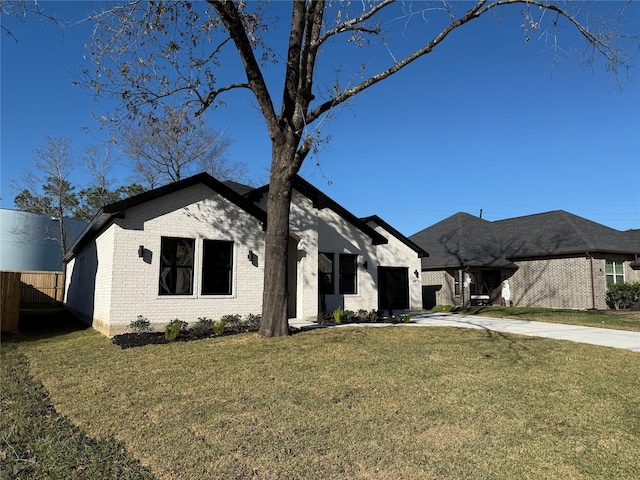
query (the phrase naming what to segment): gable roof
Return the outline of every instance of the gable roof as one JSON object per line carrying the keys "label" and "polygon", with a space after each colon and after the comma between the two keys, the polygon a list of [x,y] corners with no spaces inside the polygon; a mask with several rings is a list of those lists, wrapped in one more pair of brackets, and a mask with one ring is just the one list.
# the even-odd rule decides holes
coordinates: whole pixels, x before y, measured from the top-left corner
{"label": "gable roof", "polygon": [[376,215],[372,215],[361,219],[363,222],[367,223],[371,222],[375,223],[383,228],[401,242],[418,253],[418,258],[428,257],[430,253],[428,253],[419,246]]}
{"label": "gable roof", "polygon": [[[372,239],[374,245],[384,244],[388,243],[387,238],[377,232],[365,222],[354,215],[311,184],[297,175],[293,178],[292,187],[297,191],[311,200],[314,208],[321,209],[328,208],[356,227]],[[268,184],[254,190],[246,195],[247,198],[256,201],[268,192],[269,186]]]}
{"label": "gable roof", "polygon": [[515,264],[505,258],[506,252],[503,244],[490,228],[490,222],[478,218],[466,213],[458,213],[442,221],[409,237],[412,241],[421,246],[429,249],[430,257],[422,259],[422,268],[449,268],[465,266],[475,267],[488,266],[499,268],[518,268]]}
{"label": "gable roof", "polygon": [[225,180],[221,182],[230,188],[240,195],[245,195],[249,193],[256,188],[251,186],[246,185],[230,180]]}
{"label": "gable roof", "polygon": [[465,213],[458,213],[411,236],[410,239],[419,245],[429,249],[430,258],[421,260],[424,269],[446,268],[466,266],[475,267],[517,268],[513,260],[527,258],[546,257],[592,253],[605,253],[636,254],[640,253],[640,243],[633,231],[622,232],[561,210],[491,222],[487,221]]}
{"label": "gable roof", "polygon": [[126,210],[161,197],[199,184],[203,184],[255,217],[266,227],[267,216],[265,212],[229,186],[206,173],[201,173],[178,181],[108,205],[101,209],[83,231],[75,242],[69,249],[63,258],[64,262],[68,261],[78,250],[82,246],[98,235],[115,218],[124,218]]}

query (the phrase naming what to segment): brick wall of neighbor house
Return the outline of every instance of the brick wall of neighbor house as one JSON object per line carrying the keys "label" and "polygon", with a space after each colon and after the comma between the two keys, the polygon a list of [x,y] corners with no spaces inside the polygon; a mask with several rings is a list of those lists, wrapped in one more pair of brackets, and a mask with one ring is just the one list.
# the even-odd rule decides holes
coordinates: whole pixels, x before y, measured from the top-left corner
{"label": "brick wall of neighbor house", "polygon": [[[438,271],[423,271],[421,275],[423,288],[426,295],[435,295],[435,305],[443,305],[456,306],[458,301],[455,296],[455,291],[454,278],[451,272],[442,270]],[[429,306],[426,304],[425,308]]]}
{"label": "brick wall of neighbor house", "polygon": [[[514,262],[520,267],[509,280],[512,298],[514,305],[523,307],[530,306],[553,308],[585,309],[593,307],[591,284],[591,272],[589,259],[585,256],[568,258],[531,260]],[[596,308],[604,308],[601,304],[596,303]]]}
{"label": "brick wall of neighbor house", "polygon": [[[129,209],[124,219],[117,219],[113,229],[114,234],[112,294],[108,329],[100,326],[100,331],[111,336],[127,331],[129,323],[140,315],[146,317],[156,329],[162,329],[167,323],[176,318],[194,324],[200,316],[217,320],[225,314],[261,314],[264,259],[264,235],[261,224],[253,217],[203,185],[196,185],[161,198]],[[195,238],[193,280],[193,295],[159,295],[160,255],[161,239],[163,237]],[[233,295],[201,295],[203,243],[204,239],[233,241]],[[138,246],[144,246],[145,252],[143,259],[138,256]],[[253,264],[247,257],[250,250],[257,258]],[[103,295],[96,289],[96,297]]]}
{"label": "brick wall of neighbor house", "polygon": [[[374,226],[375,230],[384,236],[388,239],[388,243],[376,246],[378,261],[378,266],[395,267],[404,267],[408,269],[409,283],[409,301],[410,309],[418,310],[422,309],[422,285],[420,277],[421,265],[421,260],[416,252],[387,231],[382,226],[376,225],[374,221],[370,226]],[[417,271],[418,277],[413,273]]]}
{"label": "brick wall of neighbor house", "polygon": [[633,270],[630,265],[633,258],[628,256],[616,255],[598,255],[598,257],[594,259],[594,276],[596,288],[596,299],[597,303],[596,308],[601,309],[609,308],[606,302],[606,293],[607,289],[606,276],[606,261],[612,261],[624,263],[624,279],[625,283],[629,283],[640,282],[640,270]]}
{"label": "brick wall of neighbor house", "polygon": [[640,269],[635,270],[631,268],[630,263],[631,265],[631,261],[626,261],[625,264],[625,268],[626,282],[629,283],[640,282]]}
{"label": "brick wall of neighbor house", "polygon": [[[331,295],[326,295],[327,310],[330,312],[340,306],[346,310],[356,311],[360,309],[370,310],[377,308],[378,301],[377,294],[377,266],[376,251],[371,238],[345,220],[329,208],[315,210],[318,217],[318,252],[332,252],[336,254],[334,264],[334,275],[337,289],[338,275],[338,253],[358,254],[357,263],[357,294]],[[364,269],[363,264],[366,260],[368,268]]]}

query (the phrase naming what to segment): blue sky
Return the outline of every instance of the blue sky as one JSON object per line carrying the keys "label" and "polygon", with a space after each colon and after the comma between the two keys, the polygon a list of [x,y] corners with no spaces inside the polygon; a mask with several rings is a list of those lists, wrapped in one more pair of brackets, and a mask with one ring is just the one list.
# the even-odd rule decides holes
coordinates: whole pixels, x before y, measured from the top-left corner
{"label": "blue sky", "polygon": [[[451,35],[436,50],[393,77],[363,93],[323,125],[322,134],[332,139],[306,161],[300,174],[357,216],[379,215],[407,236],[461,211],[495,220],[562,209],[619,230],[640,227],[640,68],[635,67],[617,78],[598,67],[586,69],[567,59],[553,67],[554,57],[541,41],[525,42],[519,12],[511,10],[475,21]],[[95,104],[91,93],[72,85],[73,71],[78,69],[91,34],[87,25],[61,30],[51,23],[30,21],[22,26],[3,19],[3,25],[11,26],[19,41],[1,38],[1,202],[3,208],[13,208],[12,180],[19,180],[22,170],[33,167],[33,150],[41,146],[46,136],[67,137],[78,160],[85,145],[94,145],[108,137],[91,118],[91,111],[108,109],[109,103]],[[232,142],[226,157],[249,164],[251,180],[259,184],[267,181],[271,147],[263,121],[249,93],[235,93],[225,98],[227,105],[206,116],[212,129],[226,130]],[[92,2],[44,2],[45,7],[71,20],[90,9]],[[371,49],[345,53],[344,69],[357,53],[370,65],[383,65],[390,54],[379,45]],[[403,39],[418,30],[415,22],[406,31],[395,31],[390,40],[398,40],[396,55],[409,44]],[[131,179],[124,162],[114,174],[117,184],[128,183]],[[562,45],[576,46],[576,35],[566,30]],[[328,50],[333,63],[346,49],[342,44],[337,51]],[[74,179],[80,186],[88,180],[80,168]],[[614,2],[597,2],[597,8],[614,8]],[[640,16],[640,1],[632,5],[636,21]],[[270,81],[274,87],[279,83],[276,66]],[[275,87],[271,96],[280,99],[280,91]],[[273,8],[284,9],[286,5],[277,3]]]}

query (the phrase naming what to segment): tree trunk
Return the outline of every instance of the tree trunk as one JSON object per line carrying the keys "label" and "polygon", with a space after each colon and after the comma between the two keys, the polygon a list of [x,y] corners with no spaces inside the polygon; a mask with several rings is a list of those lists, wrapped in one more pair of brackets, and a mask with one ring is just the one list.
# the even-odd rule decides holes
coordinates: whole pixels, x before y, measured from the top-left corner
{"label": "tree trunk", "polygon": [[296,173],[294,162],[296,144],[290,145],[286,141],[281,143],[275,141],[273,147],[267,209],[268,215],[266,235],[264,280],[262,317],[258,334],[263,337],[276,337],[289,335],[288,325],[287,304],[288,289],[287,281],[289,227],[290,205],[292,193],[292,181]]}

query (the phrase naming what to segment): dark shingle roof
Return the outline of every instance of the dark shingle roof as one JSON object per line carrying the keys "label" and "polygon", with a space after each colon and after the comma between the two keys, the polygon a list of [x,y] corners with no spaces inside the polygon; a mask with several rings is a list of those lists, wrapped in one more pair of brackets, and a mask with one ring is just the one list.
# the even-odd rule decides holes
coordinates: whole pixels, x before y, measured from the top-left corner
{"label": "dark shingle roof", "polygon": [[246,185],[230,180],[226,180],[221,182],[230,188],[240,195],[245,195],[249,193],[256,188],[251,186]]}
{"label": "dark shingle roof", "polygon": [[386,222],[376,215],[374,215],[367,217],[360,219],[366,223],[372,222],[384,228],[388,232],[401,242],[407,246],[412,249],[418,254],[419,258],[428,257],[429,255],[426,251],[416,244],[410,240],[405,236]]}
{"label": "dark shingle roof", "polygon": [[486,221],[465,213],[458,213],[409,237],[412,241],[430,252],[430,257],[422,260],[423,268],[445,268],[462,266],[481,267],[515,268],[514,260],[521,258],[529,258],[571,255],[600,252],[605,253],[640,254],[640,243],[635,231],[621,232],[561,210],[550,212],[492,222]]}
{"label": "dark shingle roof", "polygon": [[203,184],[246,211],[252,215],[266,226],[267,216],[265,212],[233,189],[206,173],[201,173],[178,181],[108,205],[99,211],[65,255],[63,261],[69,261],[80,247],[95,237],[115,218],[120,218],[124,216],[127,209],[198,184]]}

